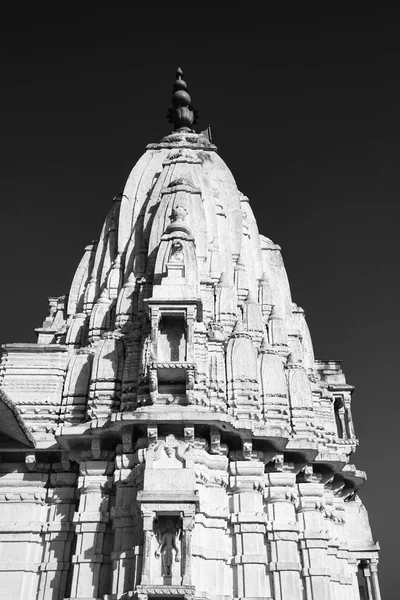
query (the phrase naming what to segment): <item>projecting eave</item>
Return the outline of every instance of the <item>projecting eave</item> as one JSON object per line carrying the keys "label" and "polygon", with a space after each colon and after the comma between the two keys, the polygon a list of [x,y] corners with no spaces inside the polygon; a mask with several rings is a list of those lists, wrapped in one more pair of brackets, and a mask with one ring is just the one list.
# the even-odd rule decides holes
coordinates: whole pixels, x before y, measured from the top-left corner
{"label": "projecting eave", "polygon": [[32,448],[36,446],[36,443],[34,437],[28,429],[16,405],[1,388],[0,390],[0,448],[11,446],[20,445]]}

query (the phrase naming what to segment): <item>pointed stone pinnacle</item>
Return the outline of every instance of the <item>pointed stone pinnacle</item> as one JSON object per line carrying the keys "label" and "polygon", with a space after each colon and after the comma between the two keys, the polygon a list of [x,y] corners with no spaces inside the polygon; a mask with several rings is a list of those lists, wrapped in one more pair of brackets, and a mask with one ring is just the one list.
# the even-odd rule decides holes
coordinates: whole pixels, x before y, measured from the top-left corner
{"label": "pointed stone pinnacle", "polygon": [[233,332],[233,334],[243,333],[244,331],[243,322],[242,324],[242,319],[239,317],[236,322]]}
{"label": "pointed stone pinnacle", "polygon": [[173,87],[172,103],[173,108],[168,110],[168,118],[169,122],[174,124],[174,130],[187,129],[192,130],[192,125],[196,123],[197,117],[197,111],[193,108],[191,98],[187,90],[187,84],[183,78],[183,72],[179,66],[176,72],[176,78]]}
{"label": "pointed stone pinnacle", "polygon": [[231,287],[231,283],[228,272],[227,271],[223,271],[225,272],[222,272],[219,281],[218,285],[225,287]]}
{"label": "pointed stone pinnacle", "polygon": [[302,362],[297,351],[295,350],[294,350],[288,354],[287,359],[287,364],[290,365],[298,365]]}
{"label": "pointed stone pinnacle", "polygon": [[110,300],[109,290],[106,288],[104,288],[99,298],[98,303],[108,303]]}
{"label": "pointed stone pinnacle", "polygon": [[258,304],[258,301],[253,291],[249,290],[246,300],[246,303],[249,304]]}
{"label": "pointed stone pinnacle", "polygon": [[275,304],[272,308],[269,318],[269,320],[274,319],[282,319],[282,317],[276,305]]}

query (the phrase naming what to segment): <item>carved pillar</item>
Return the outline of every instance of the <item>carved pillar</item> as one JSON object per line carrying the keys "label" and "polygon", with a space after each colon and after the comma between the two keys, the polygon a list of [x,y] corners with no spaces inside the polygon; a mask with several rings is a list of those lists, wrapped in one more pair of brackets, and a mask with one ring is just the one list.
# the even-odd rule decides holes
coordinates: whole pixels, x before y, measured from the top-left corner
{"label": "carved pillar", "polygon": [[381,600],[380,588],[379,584],[378,575],[378,560],[371,559],[370,567],[371,573],[371,582],[373,593],[373,599],[376,600]]}
{"label": "carved pillar", "polygon": [[195,389],[195,402],[207,407],[209,406],[208,391],[208,341],[207,330],[203,322],[195,322],[194,327],[195,331],[194,336],[194,359],[196,366]]}
{"label": "carved pillar", "polygon": [[194,526],[194,516],[184,516],[182,520],[183,524],[183,551],[182,555],[183,561],[183,576],[182,585],[192,585],[192,567],[191,569],[192,561],[192,533]]}
{"label": "carved pillar", "polygon": [[150,577],[151,569],[151,543],[153,535],[153,527],[155,515],[154,511],[142,511],[143,517],[143,531],[144,535],[143,546],[142,573],[141,581],[141,585],[147,585],[151,583]]}
{"label": "carved pillar", "polygon": [[348,435],[347,434],[347,427],[345,415],[345,408],[346,407],[342,406],[337,409],[338,418],[340,423],[341,432],[338,431],[338,435],[343,439],[347,439]]}
{"label": "carved pillar", "polygon": [[140,364],[140,344],[141,340],[139,331],[136,329],[129,338],[125,338],[127,343],[124,366],[122,386],[121,411],[132,410],[137,407],[137,388],[139,376]]}
{"label": "carved pillar", "polygon": [[301,565],[299,560],[298,547],[299,529],[296,519],[295,509],[296,493],[296,475],[288,471],[283,472],[271,472],[264,475],[265,484],[264,495],[265,510],[267,522],[267,540],[270,546],[270,555],[268,565],[268,569],[272,576],[273,588],[277,599],[295,598],[302,598],[302,586],[300,576]]}
{"label": "carved pillar", "polygon": [[209,331],[208,352],[208,362],[209,400],[211,409],[220,412],[227,412],[226,397],[226,380],[225,351],[224,347],[225,341],[222,326],[218,323],[211,323]]}
{"label": "carved pillar", "polygon": [[135,588],[140,579],[141,564],[143,541],[140,512],[136,502],[137,489],[143,479],[143,464],[139,461],[143,461],[143,449],[133,453],[132,444],[132,433],[130,429],[122,435],[122,444],[117,446],[116,453],[114,479],[116,491],[115,496],[115,506],[110,513],[114,530],[114,545],[112,554],[113,572],[112,593],[117,596]]}
{"label": "carved pillar", "polygon": [[195,396],[194,392],[195,386],[195,370],[194,365],[189,364],[186,370],[186,400],[189,405],[195,403]]}
{"label": "carved pillar", "polygon": [[268,561],[264,539],[265,535],[265,519],[263,513],[262,496],[264,464],[261,459],[262,453],[251,452],[252,460],[237,460],[242,453],[232,452],[231,456],[230,469],[230,490],[232,495],[231,512],[231,522],[233,526],[233,596],[239,598],[268,598],[272,597],[270,581],[266,576],[266,569],[265,565]]}
{"label": "carved pillar", "polygon": [[344,500],[340,495],[342,487],[335,491],[334,498],[334,511],[332,516],[333,530],[332,538],[329,542],[330,545],[337,544],[336,561],[336,568],[339,575],[338,579],[340,584],[336,585],[337,591],[337,600],[353,600],[353,583],[352,570],[350,562],[350,555],[348,542],[344,542],[345,507]]}
{"label": "carved pillar", "polygon": [[98,598],[109,591],[110,578],[110,560],[103,553],[103,547],[107,524],[109,520],[108,508],[109,504],[109,496],[108,491],[111,486],[111,481],[109,476],[113,470],[113,462],[106,460],[83,460],[80,465],[81,475],[78,481],[78,487],[80,491],[80,499],[78,511],[74,517],[76,536],[76,553],[73,557],[73,573],[70,599]]}
{"label": "carved pillar", "polygon": [[53,463],[53,469],[59,471],[50,475],[50,487],[47,494],[47,516],[43,524],[44,546],[42,563],[40,567],[40,580],[37,600],[58,600],[66,597],[66,587],[68,574],[71,567],[71,552],[74,534],[72,521],[75,509],[75,498],[77,473],[63,471],[70,466],[69,460],[61,463]]}
{"label": "carved pillar", "polygon": [[381,600],[379,585],[377,574],[377,560],[366,559],[366,560],[361,561],[360,566],[364,576],[366,597],[367,596],[366,600]]}
{"label": "carved pillar", "polygon": [[158,339],[159,333],[160,311],[158,306],[152,306],[150,311],[151,331],[151,356],[158,360]]}
{"label": "carved pillar", "polygon": [[324,517],[325,525],[329,534],[327,553],[327,560],[331,575],[330,579],[331,595],[331,600],[348,600],[347,590],[342,586],[344,577],[343,567],[344,565],[343,554],[339,549],[341,541],[343,538],[342,532],[338,530],[337,526],[340,518],[336,513],[334,505],[334,495],[332,489],[331,483],[327,483],[324,489]]}
{"label": "carved pillar", "polygon": [[358,575],[357,577],[358,571],[358,560],[351,554],[348,561],[349,568],[351,575],[352,584],[350,596],[349,595],[350,600],[361,600],[360,595],[359,588]]}
{"label": "carved pillar", "polygon": [[186,336],[187,334],[186,351],[186,361],[191,362],[195,360],[194,351],[194,334],[196,315],[196,306],[188,306],[186,312],[186,325],[187,329]]}
{"label": "carved pillar", "polygon": [[372,593],[371,574],[369,562],[370,561],[363,561],[361,568],[363,573],[366,586],[367,600],[374,600],[373,591]]}
{"label": "carved pillar", "polygon": [[354,427],[352,416],[351,405],[351,391],[345,391],[343,395],[344,401],[345,412],[346,422],[346,428],[348,432],[348,438],[353,439],[356,437]]}
{"label": "carved pillar", "polygon": [[306,600],[331,600],[330,585],[330,572],[328,567],[327,554],[329,535],[324,526],[323,512],[324,508],[323,500],[324,490],[323,484],[319,482],[320,478],[312,473],[312,467],[306,467],[304,478],[307,482],[298,484],[299,496],[299,503],[297,511],[298,520],[302,531],[300,535],[300,545],[303,567],[302,574],[304,579]]}
{"label": "carved pillar", "polygon": [[157,372],[156,363],[151,363],[148,370],[149,384],[150,399],[150,403],[153,404],[157,401],[158,393],[158,379]]}

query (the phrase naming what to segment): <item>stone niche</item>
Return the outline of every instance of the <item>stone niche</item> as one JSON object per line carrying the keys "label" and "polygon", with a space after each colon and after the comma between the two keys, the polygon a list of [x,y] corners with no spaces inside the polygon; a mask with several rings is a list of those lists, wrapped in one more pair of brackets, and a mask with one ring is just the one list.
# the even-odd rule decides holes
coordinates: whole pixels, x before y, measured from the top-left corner
{"label": "stone niche", "polygon": [[194,324],[199,315],[197,301],[156,302],[151,298],[147,303],[151,324],[151,355],[153,359],[148,366],[150,398],[152,404],[178,404],[183,405],[192,404],[194,400],[194,389],[196,366],[193,361],[194,353]]}
{"label": "stone niche", "polygon": [[143,519],[144,541],[141,583],[137,590],[138,597],[143,599],[164,596],[183,598],[192,598],[194,593],[192,582],[192,558],[191,541],[196,506],[198,499],[195,489],[195,474],[191,446],[169,434],[164,440],[158,441],[147,449],[146,457],[143,488],[138,494],[137,499],[141,506],[141,512]]}

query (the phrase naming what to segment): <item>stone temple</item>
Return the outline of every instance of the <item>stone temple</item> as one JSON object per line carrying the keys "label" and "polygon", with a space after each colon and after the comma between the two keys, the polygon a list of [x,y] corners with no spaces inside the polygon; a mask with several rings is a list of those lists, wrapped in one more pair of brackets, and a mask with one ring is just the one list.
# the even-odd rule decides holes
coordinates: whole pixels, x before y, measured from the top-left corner
{"label": "stone temple", "polygon": [[379,600],[378,544],[373,541],[366,511],[357,493],[366,476],[350,462],[357,445],[351,411],[352,390],[338,362],[316,360],[303,310],[293,302],[279,247],[259,232],[248,198],[238,191],[233,175],[219,156],[208,132],[194,132],[196,117],[181,69],[177,71],[169,117],[174,130],[158,143],[150,143],[129,176],[123,193],[116,197],[97,241],[86,247],[67,296],[49,298],[50,312],[37,332],[37,342],[2,346],[0,406],[0,587],[3,600],[112,600],[178,598],[197,600]]}

